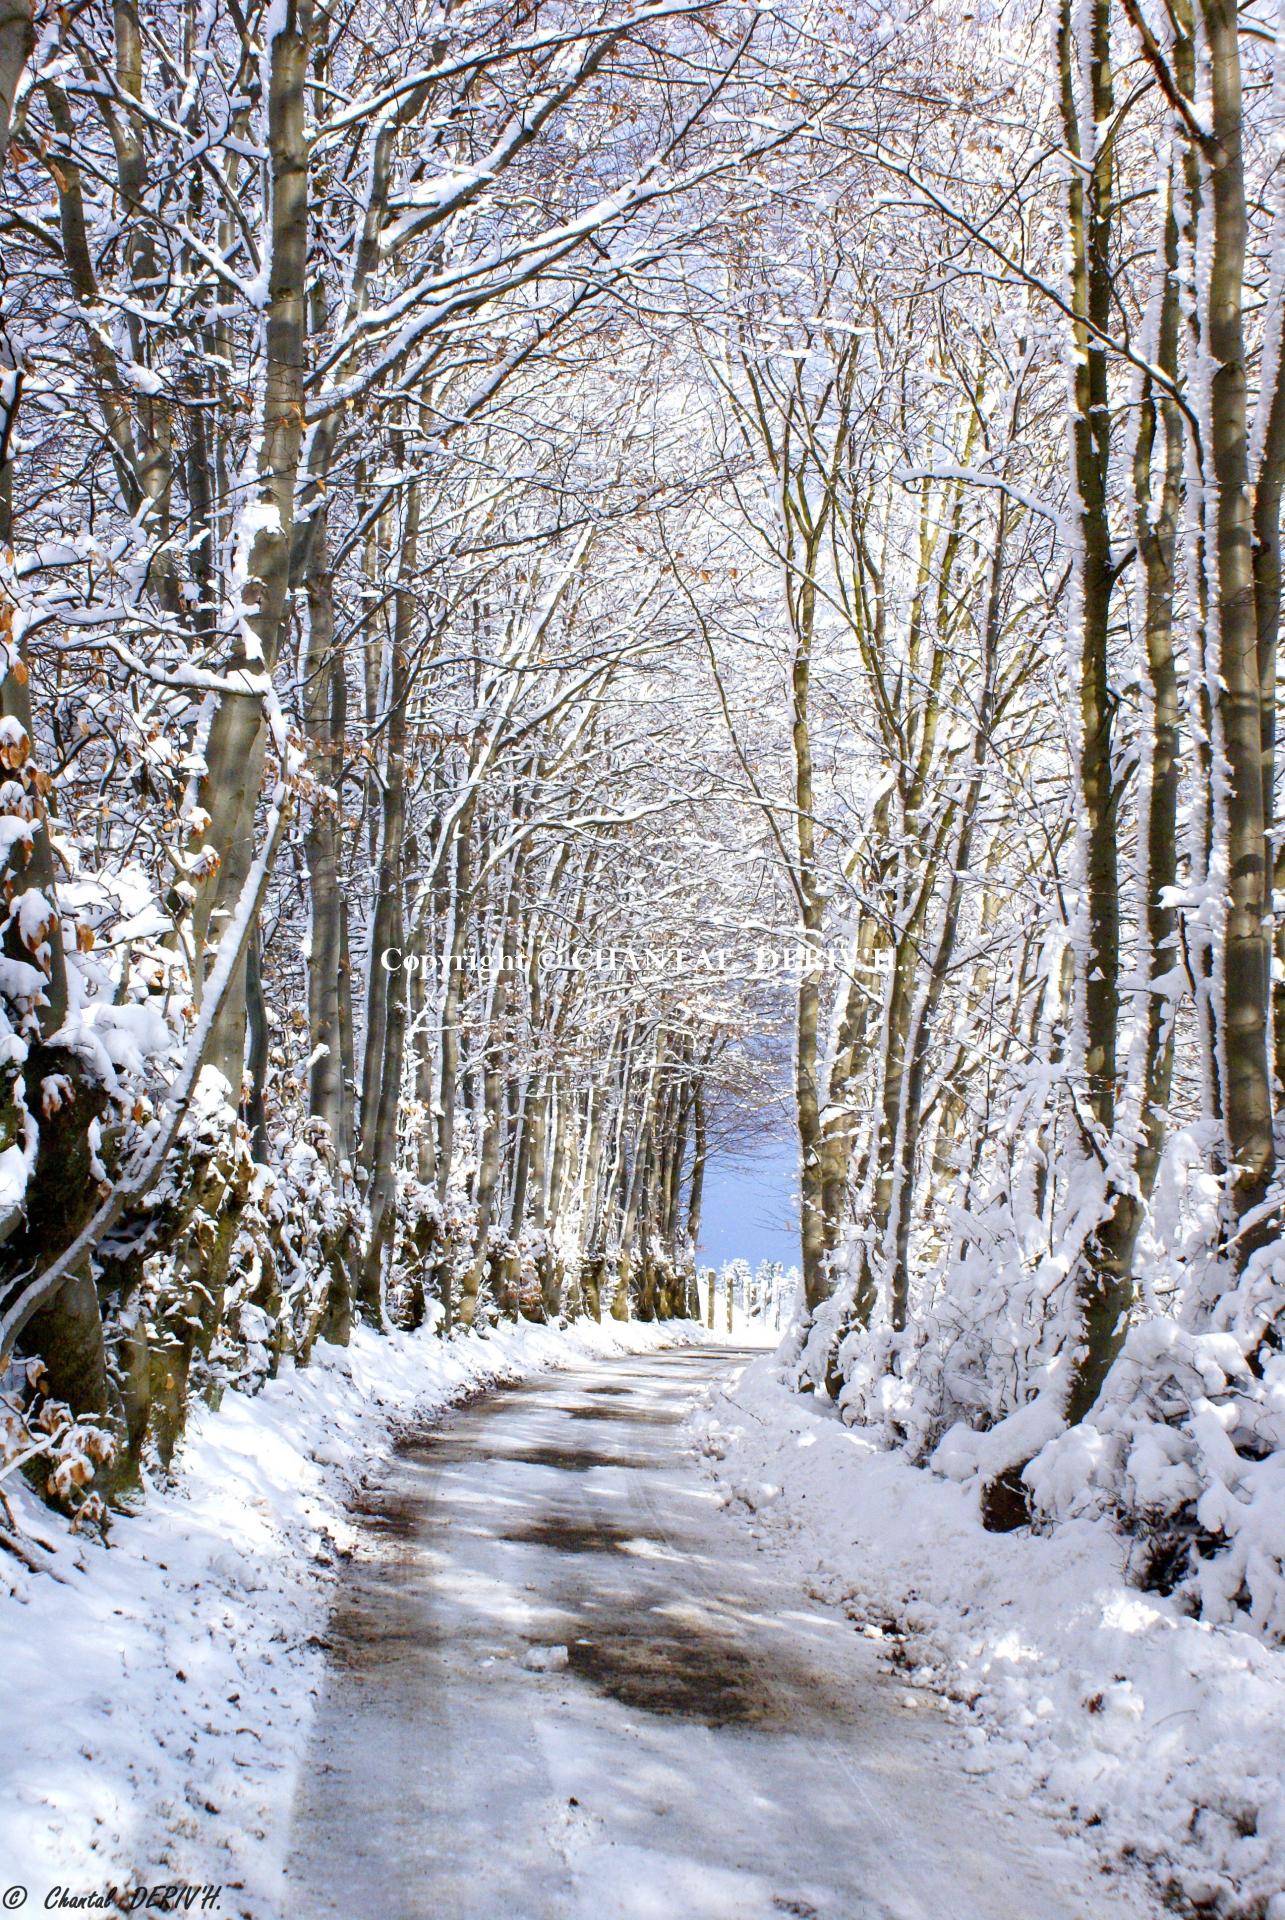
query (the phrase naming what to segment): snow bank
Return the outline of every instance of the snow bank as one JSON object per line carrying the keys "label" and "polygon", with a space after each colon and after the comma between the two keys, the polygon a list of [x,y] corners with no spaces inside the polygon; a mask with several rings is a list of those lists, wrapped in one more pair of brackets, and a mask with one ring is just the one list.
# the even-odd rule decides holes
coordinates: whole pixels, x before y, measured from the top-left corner
{"label": "snow bank", "polygon": [[286,1371],[253,1397],[230,1391],[217,1412],[194,1411],[172,1485],[152,1488],[140,1514],[116,1523],[109,1548],[71,1534],[43,1510],[27,1510],[32,1531],[54,1543],[59,1580],[29,1574],[0,1553],[0,1658],[7,1708],[0,1746],[0,1883],[26,1885],[34,1911],[56,1885],[76,1892],[175,1881],[223,1886],[221,1912],[263,1919],[278,1908],[290,1807],[309,1732],[331,1584],[355,1537],[344,1515],[347,1495],[384,1453],[397,1416],[424,1418],[476,1390],[581,1355],[644,1350],[709,1338],[691,1326],[580,1322],[562,1331],[526,1324],[439,1342],[430,1332],[382,1338],[361,1328],[348,1349],[320,1346],[307,1369]]}
{"label": "snow bank", "polygon": [[787,1391],[777,1361],[755,1361],[696,1416],[696,1438],[728,1505],[747,1513],[762,1543],[790,1560],[803,1591],[842,1606],[867,1634],[880,1639],[910,1685],[943,1690],[955,1701],[972,1751],[963,1764],[1045,1798],[1114,1859],[1144,1862],[1174,1907],[1230,1920],[1285,1920],[1285,1655],[1242,1628],[1191,1619],[1171,1601],[1139,1592],[1124,1577],[1125,1546],[1103,1517],[1072,1519],[1045,1535],[986,1533],[979,1522],[975,1494],[872,1444],[842,1423],[832,1404]]}

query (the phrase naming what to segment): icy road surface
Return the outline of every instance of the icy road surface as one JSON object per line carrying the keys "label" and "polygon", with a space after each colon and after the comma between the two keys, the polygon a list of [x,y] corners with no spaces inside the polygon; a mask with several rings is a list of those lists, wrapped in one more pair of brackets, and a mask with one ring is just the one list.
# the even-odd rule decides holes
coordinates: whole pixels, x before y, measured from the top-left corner
{"label": "icy road surface", "polygon": [[842,1616],[806,1600],[717,1502],[683,1444],[682,1421],[697,1390],[741,1364],[729,1350],[682,1350],[590,1362],[486,1399],[398,1453],[361,1503],[363,1543],[345,1576],[329,1630],[330,1666],[293,1831],[289,1911],[322,1920],[781,1920],[1123,1920],[1150,1910],[1095,1872],[1086,1853],[1033,1810],[1008,1805],[959,1771],[963,1744],[931,1703],[911,1712],[868,1641]]}

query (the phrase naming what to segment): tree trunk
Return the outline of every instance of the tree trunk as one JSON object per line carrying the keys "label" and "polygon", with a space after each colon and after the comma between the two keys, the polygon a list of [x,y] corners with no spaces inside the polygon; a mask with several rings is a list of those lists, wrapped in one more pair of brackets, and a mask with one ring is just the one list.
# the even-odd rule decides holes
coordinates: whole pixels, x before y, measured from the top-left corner
{"label": "tree trunk", "polygon": [[[1249,478],[1245,350],[1242,309],[1247,237],[1238,20],[1236,0],[1201,0],[1210,82],[1211,138],[1205,150],[1212,236],[1206,339],[1211,366],[1208,427],[1213,470],[1212,531],[1219,675],[1216,712],[1229,781],[1221,812],[1228,890],[1219,988],[1221,1040],[1225,1061],[1224,1108],[1233,1225],[1261,1206],[1275,1169],[1268,1053],[1270,956],[1263,738],[1263,690],[1255,599],[1254,510]],[[1241,1261],[1263,1240],[1267,1223],[1260,1221],[1255,1230],[1239,1233],[1238,1252]],[[1274,652],[1274,635],[1264,632],[1264,656]]]}
{"label": "tree trunk", "polygon": [[[218,697],[204,744],[205,771],[199,783],[199,800],[210,820],[199,845],[218,861],[199,889],[193,912],[200,996],[208,943],[218,938],[220,918],[233,911],[254,859],[255,819],[268,743],[259,678],[271,673],[280,651],[290,609],[291,544],[295,495],[304,430],[310,149],[306,129],[306,99],[312,23],[311,0],[284,0],[277,13],[268,56],[268,155],[271,183],[270,244],[264,340],[264,367],[255,513],[228,672],[246,679],[247,691]],[[245,1004],[243,963],[211,1033],[206,1059],[225,1074],[238,1096],[243,1066]]]}

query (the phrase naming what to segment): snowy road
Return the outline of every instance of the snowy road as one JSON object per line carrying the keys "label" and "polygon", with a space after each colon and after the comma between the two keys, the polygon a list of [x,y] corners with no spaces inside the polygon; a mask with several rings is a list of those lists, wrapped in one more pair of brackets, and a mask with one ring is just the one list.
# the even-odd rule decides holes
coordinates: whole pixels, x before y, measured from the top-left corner
{"label": "snowy road", "polygon": [[304,1920],[760,1920],[1108,1920],[1149,1911],[1100,1877],[1041,1814],[1006,1804],[958,1771],[962,1745],[932,1707],[909,1711],[871,1646],[840,1616],[804,1599],[716,1501],[683,1444],[681,1422],[697,1390],[740,1363],[732,1353],[683,1349],[621,1360],[586,1361],[527,1386],[492,1395],[394,1458],[363,1504],[362,1545],[343,1582],[330,1628],[330,1666],[293,1831],[288,1910]]}

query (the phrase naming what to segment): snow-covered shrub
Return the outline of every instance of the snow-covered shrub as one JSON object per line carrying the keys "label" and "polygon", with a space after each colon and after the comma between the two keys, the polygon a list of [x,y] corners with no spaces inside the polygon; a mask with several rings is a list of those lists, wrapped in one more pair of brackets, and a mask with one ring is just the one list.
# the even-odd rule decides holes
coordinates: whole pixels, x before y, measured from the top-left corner
{"label": "snow-covered shrub", "polygon": [[275,1373],[285,1353],[306,1360],[327,1318],[333,1288],[348,1286],[347,1268],[359,1252],[365,1221],[349,1171],[337,1164],[324,1122],[308,1121],[301,1138],[284,1135],[275,1142],[278,1156],[272,1166],[254,1164],[245,1203],[239,1214],[219,1328],[209,1358],[209,1377],[216,1390],[226,1384],[252,1391]]}
{"label": "snow-covered shrub", "polygon": [[1039,1529],[1091,1515],[1116,1529],[1125,1542],[1130,1575],[1139,1585],[1170,1593],[1202,1619],[1248,1626],[1270,1640],[1285,1639],[1285,1366],[1278,1329],[1285,1323],[1285,1250],[1274,1242],[1254,1256],[1237,1284],[1216,1244],[1217,1191],[1201,1141],[1188,1129],[1175,1134],[1164,1157],[1143,1241],[1147,1280],[1129,1330],[1092,1413],[1068,1428],[1065,1410],[1075,1344],[1074,1252],[1094,1215],[1092,1170],[1080,1184],[1078,1214],[1065,1207],[1057,1236],[1042,1235],[1029,1217],[1019,1226],[1007,1180],[968,1215],[956,1214],[953,1251],[918,1270],[911,1327],[894,1333],[879,1304],[866,1328],[849,1324],[854,1278],[863,1249],[855,1234],[839,1250],[840,1285],[806,1328],[784,1344],[780,1361],[791,1384],[826,1385],[826,1364],[843,1419],[869,1439],[975,1488],[983,1502],[1004,1479]]}
{"label": "snow-covered shrub", "polygon": [[0,1392],[0,1512],[9,1528],[16,1531],[13,1513],[3,1488],[3,1480],[20,1472],[49,1502],[72,1517],[73,1530],[89,1522],[104,1527],[107,1516],[105,1503],[93,1484],[101,1469],[113,1464],[120,1439],[107,1425],[89,1418],[77,1418],[66,1403],[49,1395],[47,1370],[39,1359],[11,1366]]}
{"label": "snow-covered shrub", "polygon": [[1165,1318],[1151,1318],[1131,1329],[1097,1406],[1086,1420],[1046,1442],[1024,1470],[1038,1520],[1046,1524],[1087,1512],[1108,1514],[1132,1540],[1131,1571],[1140,1584],[1173,1593],[1204,1619],[1249,1625],[1266,1637],[1285,1642],[1285,1354],[1250,1348],[1229,1329],[1196,1331]]}

